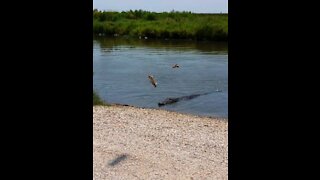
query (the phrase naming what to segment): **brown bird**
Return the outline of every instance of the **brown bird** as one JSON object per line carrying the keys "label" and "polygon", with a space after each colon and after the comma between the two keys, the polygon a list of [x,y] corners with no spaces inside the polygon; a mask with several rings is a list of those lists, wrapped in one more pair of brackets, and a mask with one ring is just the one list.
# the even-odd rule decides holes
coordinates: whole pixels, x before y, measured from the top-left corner
{"label": "brown bird", "polygon": [[178,64],[174,64],[176,65],[172,66],[172,68],[179,68],[179,65]]}
{"label": "brown bird", "polygon": [[155,79],[152,75],[148,75],[148,77],[151,83],[154,87],[157,87],[157,83]]}

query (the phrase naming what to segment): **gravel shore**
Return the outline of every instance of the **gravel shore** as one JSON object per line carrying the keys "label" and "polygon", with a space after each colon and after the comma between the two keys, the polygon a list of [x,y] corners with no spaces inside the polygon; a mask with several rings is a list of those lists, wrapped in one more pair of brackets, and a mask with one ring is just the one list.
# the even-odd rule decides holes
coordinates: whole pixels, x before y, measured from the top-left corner
{"label": "gravel shore", "polygon": [[170,179],[174,180],[179,179],[228,179],[228,121],[225,119],[218,119],[196,116],[161,110],[140,108],[125,106],[93,106],[93,180],[121,179]]}

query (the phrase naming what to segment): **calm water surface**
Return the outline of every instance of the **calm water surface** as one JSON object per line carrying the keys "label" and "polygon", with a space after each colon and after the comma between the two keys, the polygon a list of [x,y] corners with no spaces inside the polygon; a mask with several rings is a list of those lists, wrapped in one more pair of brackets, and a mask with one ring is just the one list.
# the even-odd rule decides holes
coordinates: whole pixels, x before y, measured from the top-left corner
{"label": "calm water surface", "polygon": [[[107,38],[94,38],[93,45],[93,89],[106,101],[110,103],[120,103],[132,105],[140,107],[157,108],[199,115],[228,118],[228,49],[226,43],[222,43],[182,41],[139,40],[135,40]],[[211,93],[186,101],[180,101],[174,104],[158,107],[158,103],[169,97],[180,97],[200,93]],[[154,88],[149,81],[148,74],[152,74],[158,82],[158,87]],[[179,64],[181,68],[171,68],[175,64]]]}

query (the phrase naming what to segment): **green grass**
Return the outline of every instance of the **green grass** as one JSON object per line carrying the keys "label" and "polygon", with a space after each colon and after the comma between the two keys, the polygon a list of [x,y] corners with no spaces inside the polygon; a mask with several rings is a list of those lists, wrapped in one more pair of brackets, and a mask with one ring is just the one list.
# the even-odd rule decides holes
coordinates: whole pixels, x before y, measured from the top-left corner
{"label": "green grass", "polygon": [[93,105],[108,105],[102,100],[101,99],[97,94],[96,92],[93,92]]}
{"label": "green grass", "polygon": [[139,10],[123,12],[112,12],[93,10],[93,31],[94,35],[115,36],[128,36],[137,38],[141,36],[143,38],[145,37],[159,39],[185,39],[200,40],[223,41],[227,41],[228,37],[228,14],[197,14],[189,12],[168,12],[158,13]]}

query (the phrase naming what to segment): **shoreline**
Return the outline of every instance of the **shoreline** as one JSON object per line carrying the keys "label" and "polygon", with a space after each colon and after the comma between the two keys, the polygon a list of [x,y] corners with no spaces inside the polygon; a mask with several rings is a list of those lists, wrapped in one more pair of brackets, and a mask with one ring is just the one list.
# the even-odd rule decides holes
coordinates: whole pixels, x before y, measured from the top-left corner
{"label": "shoreline", "polygon": [[108,179],[209,179],[228,179],[228,121],[216,118],[202,117],[163,110],[139,108],[130,106],[116,105],[108,106],[93,106],[93,168],[94,174],[93,179],[97,180]]}
{"label": "shoreline", "polygon": [[111,35],[107,35],[104,33],[97,33],[92,35],[94,39],[105,38],[110,38],[128,40],[132,40],[151,41],[164,41],[173,42],[186,42],[205,43],[223,43],[228,44],[228,40],[211,40],[203,39],[185,38],[159,38],[147,37],[147,39],[144,38],[147,36],[141,36],[141,38],[138,37],[140,36],[133,36],[128,34],[122,35],[115,34]]}
{"label": "shoreline", "polygon": [[[181,112],[165,109],[156,108],[140,107],[132,105],[127,104],[115,103],[108,103],[107,106],[114,106],[127,107],[131,107],[139,109],[144,109],[149,110],[147,109],[153,110],[157,110],[162,111],[171,112],[184,115],[197,117],[200,118],[208,118],[218,120],[228,121],[228,118],[224,117],[215,116],[199,115],[185,112]],[[97,106],[102,106],[100,105],[94,105]]]}

